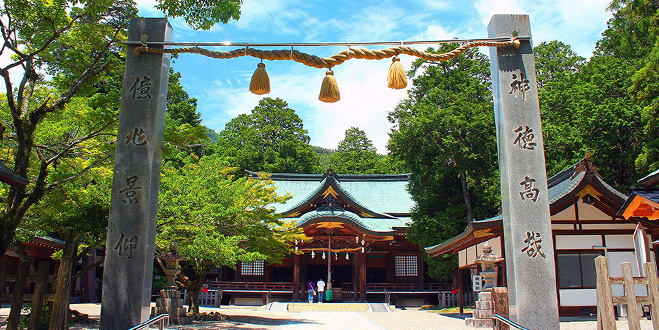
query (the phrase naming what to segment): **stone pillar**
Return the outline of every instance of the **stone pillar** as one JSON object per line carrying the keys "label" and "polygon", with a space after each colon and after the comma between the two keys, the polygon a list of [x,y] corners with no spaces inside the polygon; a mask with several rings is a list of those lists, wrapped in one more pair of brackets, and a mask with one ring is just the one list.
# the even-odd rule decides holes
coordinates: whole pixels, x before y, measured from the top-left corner
{"label": "stone pillar", "polygon": [[[508,47],[490,48],[491,71],[501,182],[501,194],[504,224],[505,255],[511,319],[523,326],[533,329],[559,329],[555,266],[543,141],[531,40],[522,40],[520,48]],[[510,38],[514,36],[531,37],[529,15],[494,15],[488,26],[488,37]]]}
{"label": "stone pillar", "polygon": [[[154,246],[163,135],[169,71],[170,55],[164,54],[143,53],[137,57],[133,51],[135,46],[128,46],[116,148],[116,152],[104,271],[100,329],[113,330],[128,329],[148,319],[150,310],[152,271],[154,259]],[[131,20],[128,41],[140,41],[145,35],[150,42],[171,41],[172,28],[166,19],[155,19],[135,18]]]}

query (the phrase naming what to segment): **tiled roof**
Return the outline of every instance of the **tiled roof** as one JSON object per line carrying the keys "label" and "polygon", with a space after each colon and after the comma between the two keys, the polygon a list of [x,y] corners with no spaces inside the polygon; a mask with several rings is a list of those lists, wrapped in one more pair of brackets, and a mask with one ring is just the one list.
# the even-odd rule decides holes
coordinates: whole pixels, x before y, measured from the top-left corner
{"label": "tiled roof", "polygon": [[639,180],[638,181],[639,184],[644,187],[651,187],[651,186],[659,184],[659,169],[656,170],[645,177]]}
{"label": "tiled roof", "polygon": [[[575,189],[585,186],[585,182],[599,186],[598,189],[601,193],[606,194],[621,204],[627,199],[627,196],[621,193],[602,180],[597,171],[595,166],[590,162],[588,156],[575,164],[548,179],[548,194],[550,206],[563,198],[568,198],[575,195]],[[474,232],[480,229],[493,228],[502,226],[503,216],[499,215],[494,217],[486,219],[473,221],[462,233],[442,243],[425,248],[426,252],[434,256],[442,255],[451,251],[456,251],[465,247],[470,246],[475,239]],[[480,237],[483,239],[487,237]]]}
{"label": "tiled roof", "polygon": [[[336,175],[338,185],[343,192],[363,207],[378,213],[395,214],[409,214],[415,205],[407,189],[407,185],[409,181],[409,174],[401,175]],[[295,174],[273,174],[268,178],[273,181],[278,194],[283,195],[288,193],[293,197],[284,204],[278,204],[272,205],[278,213],[283,213],[293,209],[304,203],[321,189],[326,181],[323,175]]]}
{"label": "tiled roof", "polygon": [[14,172],[8,167],[4,163],[0,162],[0,181],[1,181],[14,186],[24,186],[28,184],[28,180],[20,176]]}

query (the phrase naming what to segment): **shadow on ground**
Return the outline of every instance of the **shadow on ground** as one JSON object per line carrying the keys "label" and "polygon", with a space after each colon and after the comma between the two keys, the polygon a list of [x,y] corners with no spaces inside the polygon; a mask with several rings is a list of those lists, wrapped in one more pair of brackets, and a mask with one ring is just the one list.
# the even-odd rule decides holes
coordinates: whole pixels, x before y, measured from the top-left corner
{"label": "shadow on ground", "polygon": [[438,315],[449,317],[457,319],[463,319],[463,320],[467,318],[472,317],[472,314],[470,313],[462,313],[464,314],[456,313],[438,313]]}

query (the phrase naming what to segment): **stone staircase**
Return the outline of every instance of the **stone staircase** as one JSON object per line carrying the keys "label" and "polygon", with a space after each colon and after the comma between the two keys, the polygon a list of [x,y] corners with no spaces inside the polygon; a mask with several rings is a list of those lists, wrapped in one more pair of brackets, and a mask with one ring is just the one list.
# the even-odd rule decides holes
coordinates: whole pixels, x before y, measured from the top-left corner
{"label": "stone staircase", "polygon": [[479,292],[478,298],[479,297],[475,304],[477,308],[473,310],[473,317],[465,319],[465,324],[470,327],[481,328],[493,328],[492,311],[492,305],[491,292],[487,291]]}
{"label": "stone staircase", "polygon": [[180,298],[181,292],[174,289],[164,289],[160,291],[160,297],[156,299],[156,307],[153,307],[151,313],[151,318],[161,314],[169,314],[169,324],[191,324],[193,320],[192,316],[187,316],[185,307],[183,307],[184,303],[184,299]]}

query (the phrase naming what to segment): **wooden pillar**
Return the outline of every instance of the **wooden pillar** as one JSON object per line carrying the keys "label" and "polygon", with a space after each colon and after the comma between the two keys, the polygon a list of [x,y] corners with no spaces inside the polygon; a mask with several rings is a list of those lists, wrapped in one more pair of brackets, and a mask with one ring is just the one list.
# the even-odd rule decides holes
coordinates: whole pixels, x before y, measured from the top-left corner
{"label": "wooden pillar", "polygon": [[390,252],[386,257],[386,280],[389,284],[394,282],[394,264],[393,260],[394,258],[393,253]]}
{"label": "wooden pillar", "polygon": [[423,283],[424,281],[424,267],[423,258],[421,254],[418,254],[417,257],[417,266],[418,274],[417,279],[418,283]]}
{"label": "wooden pillar", "polygon": [[360,261],[359,259],[359,278],[360,286],[359,284],[360,291],[360,295],[359,300],[363,302],[364,301],[366,301],[366,256],[363,252],[359,254]]}
{"label": "wooden pillar", "polygon": [[463,278],[462,269],[458,268],[457,273],[458,288],[459,300],[459,313],[462,314],[464,313],[464,293]]}
{"label": "wooden pillar", "polygon": [[300,256],[296,254],[294,256],[293,283],[293,301],[295,302],[299,301],[299,297],[300,295],[299,291],[300,277]]}
{"label": "wooden pillar", "polygon": [[353,299],[353,300],[357,301],[358,299],[359,283],[359,258],[360,260],[358,253],[354,253],[352,259],[352,270],[353,268],[352,277]]}

